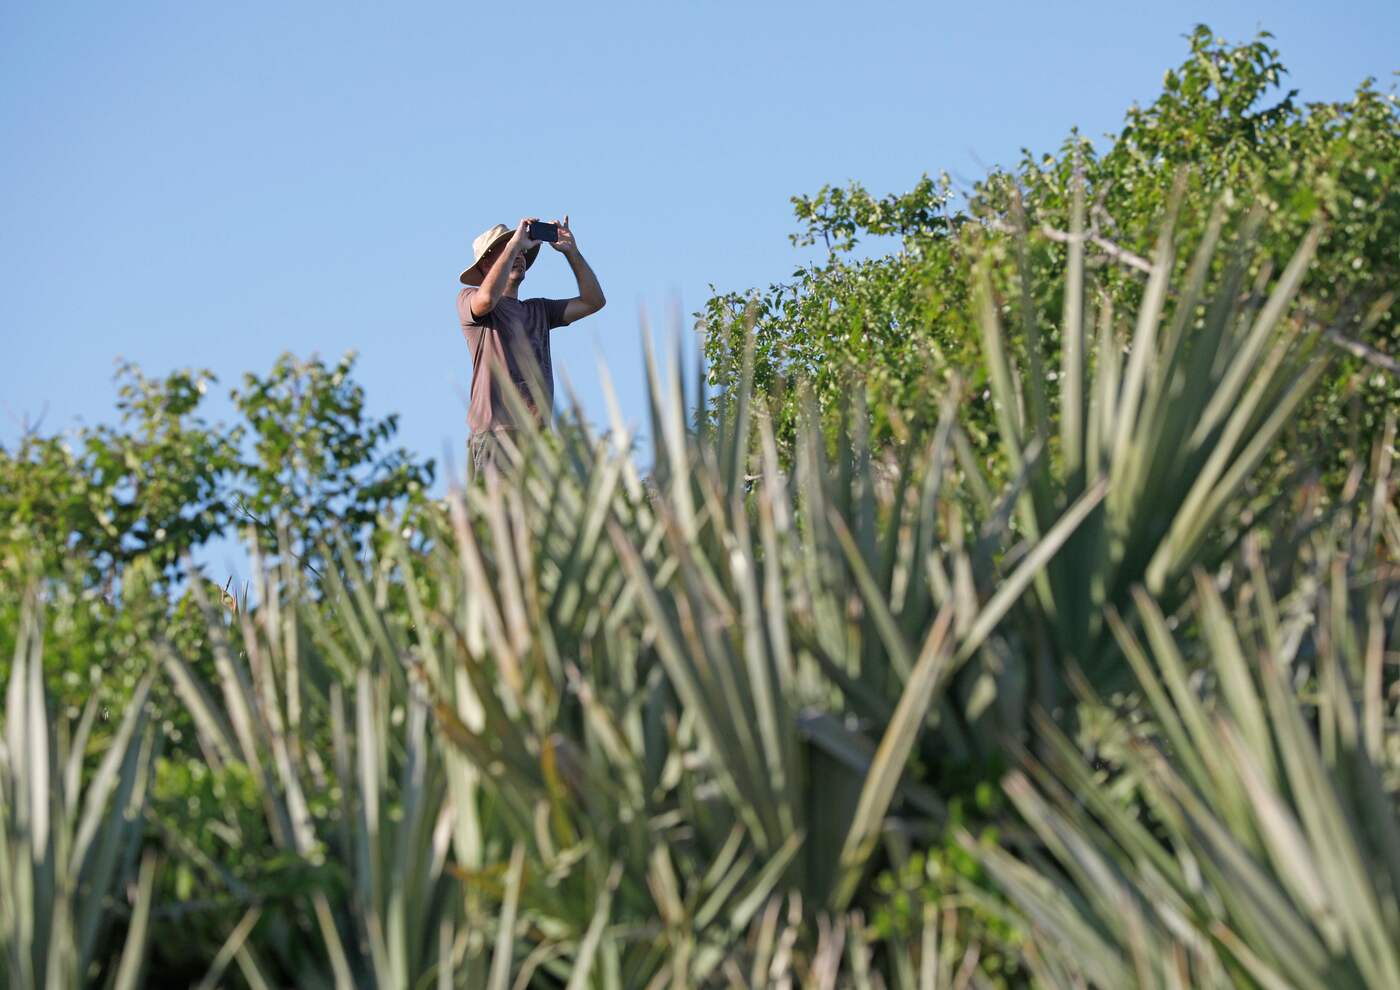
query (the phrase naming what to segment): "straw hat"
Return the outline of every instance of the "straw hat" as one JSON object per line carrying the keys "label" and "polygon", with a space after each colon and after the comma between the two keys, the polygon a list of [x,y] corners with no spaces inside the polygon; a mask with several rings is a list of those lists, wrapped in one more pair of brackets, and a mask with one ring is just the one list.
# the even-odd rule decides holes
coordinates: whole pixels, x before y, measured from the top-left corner
{"label": "straw hat", "polygon": [[[475,238],[472,245],[474,257],[473,264],[461,273],[459,281],[467,285],[479,285],[484,275],[479,266],[484,256],[498,243],[511,237],[514,230],[499,222]],[[525,251],[526,268],[531,267],[541,247],[538,243]]]}

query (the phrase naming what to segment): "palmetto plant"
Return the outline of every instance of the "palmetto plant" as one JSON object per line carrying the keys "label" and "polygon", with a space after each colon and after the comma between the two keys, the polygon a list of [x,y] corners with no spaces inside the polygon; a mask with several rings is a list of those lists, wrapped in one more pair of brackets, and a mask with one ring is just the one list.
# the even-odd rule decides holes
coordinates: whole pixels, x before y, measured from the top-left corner
{"label": "palmetto plant", "polygon": [[[990,252],[978,288],[987,372],[1012,480],[994,493],[958,424],[955,389],[934,436],[872,452],[858,396],[832,445],[810,408],[788,461],[781,456],[767,404],[751,395],[752,352],[740,356],[742,388],[710,408],[702,384],[686,396],[678,361],[659,362],[648,346],[650,469],[640,473],[619,414],[600,436],[576,409],[555,431],[520,430],[497,471],[404,519],[383,520],[363,557],[344,547],[311,589],[288,552],[263,566],[243,608],[206,608],[213,677],[171,642],[154,645],[161,669],[190,713],[204,760],[251,781],[261,820],[217,808],[210,834],[305,866],[310,880],[291,890],[248,889],[206,860],[192,863],[242,915],[209,965],[205,986],[236,978],[252,986],[602,987],[968,985],[979,959],[957,922],[976,892],[930,907],[880,943],[866,920],[879,905],[871,874],[950,834],[949,803],[1023,749],[1071,768],[1072,684],[1107,695],[1128,671],[1180,681],[1158,635],[1189,592],[1191,572],[1213,573],[1245,528],[1225,525],[1318,367],[1290,307],[1312,238],[1280,277],[1249,272],[1251,223],[1230,230],[1221,211],[1173,292],[1170,223],[1154,256],[1125,356],[1111,313],[1086,316],[1082,244],[1071,241],[1056,388],[1047,390],[1035,320],[1022,319],[1027,375],[1012,366]],[[1060,849],[1013,821],[1008,840],[1038,867]],[[1023,782],[1012,795],[1026,811],[1085,824]],[[1112,958],[1115,938],[1083,920],[1086,968]],[[1041,884],[1018,859],[991,857],[1004,883]],[[32,734],[33,719],[14,701],[5,731]],[[1068,974],[1075,963],[1042,948],[1035,959]],[[1186,753],[1154,695],[1163,740]],[[29,807],[6,775],[6,808]],[[1152,659],[1135,642],[1137,623],[1151,632]],[[1243,697],[1235,664],[1229,698]]]}
{"label": "palmetto plant", "polygon": [[[85,768],[99,713],[95,697],[74,726],[50,720],[43,682],[43,612],[34,596],[26,602],[6,695],[4,737],[0,747],[0,949],[4,955],[5,986],[75,988],[99,982],[124,989],[139,986],[156,866],[154,856],[140,857],[143,813],[153,745],[146,709],[152,677],[141,679],[123,716],[105,741],[96,769]],[[126,921],[126,934],[118,956],[109,944],[117,919]]]}
{"label": "palmetto plant", "polygon": [[[989,866],[1029,923],[1046,982],[1122,986],[1378,987],[1400,982],[1400,808],[1394,774],[1397,698],[1394,649],[1400,612],[1400,573],[1394,564],[1400,526],[1383,470],[1373,514],[1354,526],[1305,541],[1303,565],[1314,573],[1277,600],[1257,553],[1232,610],[1214,582],[1198,571],[1192,617],[1199,634],[1186,640],[1145,592],[1138,591],[1141,636],[1113,617],[1113,631],[1137,676],[1150,718],[1148,731],[1132,731],[1123,720],[1105,758],[1120,767],[1113,790],[1064,736],[1045,725],[1049,757],[1008,778],[1007,790],[1043,842],[1048,858],[988,852]],[[1112,792],[1133,781],[1142,800],[1127,805]],[[1192,653],[1205,653],[1206,666],[1196,671]]]}
{"label": "palmetto plant", "polygon": [[[972,582],[972,549],[944,538],[946,518],[961,518],[945,478],[951,468],[951,416],[926,453],[910,454],[895,490],[881,487],[858,434],[832,464],[813,429],[790,475],[781,468],[768,419],[743,396],[711,430],[690,433],[676,364],[664,378],[653,357],[649,362],[655,461],[646,486],[619,452],[627,433],[618,423],[608,439],[568,432],[560,449],[530,433],[508,486],[491,480],[454,502],[454,536],[464,563],[443,573],[470,607],[462,637],[473,665],[485,657],[498,676],[488,682],[501,714],[525,730],[511,747],[523,766],[577,705],[576,746],[597,764],[597,779],[626,782],[623,806],[633,820],[683,814],[689,831],[721,812],[712,847],[737,824],[759,857],[787,859],[793,839],[802,839],[783,882],[836,909],[849,902],[896,800],[916,811],[914,821],[938,822],[941,803],[926,785],[899,781],[948,671],[978,651],[1011,605],[1104,492],[1096,485],[1000,574],[1001,584],[981,598]],[[486,713],[484,736],[514,738],[520,730],[502,728]],[[576,701],[558,695],[561,672]],[[431,680],[451,685],[449,671],[437,670]]]}
{"label": "palmetto plant", "polygon": [[[257,609],[237,610],[232,626],[205,602],[219,682],[207,685],[169,645],[159,649],[166,670],[194,718],[201,748],[215,768],[236,762],[248,769],[260,796],[269,835],[276,848],[314,865],[329,864],[346,886],[315,885],[284,903],[251,902],[203,982],[215,986],[225,968],[236,963],[249,984],[271,986],[290,980],[301,986],[414,986],[435,973],[464,969],[467,943],[457,882],[447,871],[452,821],[445,780],[444,750],[429,736],[429,711],[422,695],[407,689],[404,670],[358,637],[351,610],[337,614],[347,625],[333,633],[319,626],[289,554],[282,567],[261,572]],[[236,815],[221,824],[234,842],[257,841],[241,834]],[[328,571],[341,596],[364,591]],[[260,923],[269,935],[250,939]]]}
{"label": "palmetto plant", "polygon": [[[1232,227],[1224,201],[1217,204],[1179,285],[1174,286],[1173,206],[1165,218],[1124,350],[1116,316],[1106,303],[1093,312],[1094,295],[1085,288],[1082,188],[1077,190],[1069,241],[1059,362],[1052,375],[1045,370],[1030,281],[1023,266],[1018,300],[1007,307],[1024,340],[1028,367],[1023,377],[1012,362],[1001,331],[1002,314],[987,265],[981,265],[976,293],[987,368],[1007,462],[1025,481],[1015,502],[1014,522],[1028,538],[1036,538],[1096,479],[1107,479],[1109,494],[1050,565],[1025,603],[1037,613],[1025,650],[1102,677],[1121,665],[1103,621],[1109,607],[1130,612],[1132,588],[1141,583],[1169,607],[1185,592],[1192,568],[1212,569],[1224,560],[1253,520],[1263,521],[1288,485],[1250,486],[1301,401],[1326,366],[1328,354],[1313,351],[1318,335],[1307,332],[1307,307],[1293,307],[1294,297],[1315,251],[1321,228],[1315,224],[1279,277],[1255,263],[1255,235],[1262,218],[1257,210]],[[1049,712],[1061,701],[1064,678],[1044,668],[1035,674],[1036,700]],[[1384,310],[1376,306],[1363,323],[1368,327]],[[1312,466],[1289,463],[1300,476]]]}
{"label": "palmetto plant", "polygon": [[[789,466],[781,462],[766,408],[743,388],[693,431],[678,364],[648,358],[653,454],[649,476],[638,474],[623,423],[598,437],[578,418],[555,435],[523,429],[500,471],[415,518],[383,527],[376,560],[326,576],[324,602],[307,600],[291,570],[270,574],[236,634],[247,661],[220,645],[221,706],[173,656],[166,663],[198,717],[212,759],[238,758],[254,769],[279,844],[345,864],[354,892],[340,904],[318,892],[304,916],[331,961],[324,982],[471,981],[613,986],[698,985],[752,971],[773,898],[794,897],[849,933],[882,845],[938,841],[948,781],[1028,739],[1030,704],[1057,705],[1071,677],[1113,654],[1096,623],[1108,605],[1130,615],[1138,581],[1170,596],[1192,563],[1214,564],[1222,551],[1211,539],[1317,368],[1285,319],[1311,240],[1262,301],[1239,295],[1251,244],[1246,223],[1222,276],[1210,274],[1224,215],[1213,223],[1170,306],[1171,236],[1160,243],[1124,366],[1108,317],[1090,362],[1080,246],[1072,244],[1057,412],[1042,391],[1036,366],[1024,385],[1003,350],[990,277],[979,287],[989,374],[1015,479],[1004,495],[990,495],[955,421],[956,394],[928,445],[889,453],[894,469],[877,470],[858,402],[833,451],[809,417]],[[340,787],[339,809],[313,823],[305,794],[322,777]],[[328,766],[298,726],[332,725]],[[824,959],[858,961],[827,938]]]}

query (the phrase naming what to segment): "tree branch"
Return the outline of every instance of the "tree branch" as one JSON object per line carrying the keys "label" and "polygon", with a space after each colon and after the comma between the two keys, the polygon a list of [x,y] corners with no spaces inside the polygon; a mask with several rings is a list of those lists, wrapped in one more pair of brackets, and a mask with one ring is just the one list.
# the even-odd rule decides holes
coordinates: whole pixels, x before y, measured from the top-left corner
{"label": "tree branch", "polygon": [[1400,360],[1358,341],[1344,336],[1334,327],[1326,327],[1322,332],[1321,336],[1330,343],[1400,378]]}
{"label": "tree branch", "polygon": [[[1112,259],[1130,268],[1147,273],[1152,271],[1151,262],[1108,239],[1101,234],[1096,222],[1079,238],[1097,247]],[[1046,224],[1039,227],[1039,232],[1049,240],[1064,243],[1070,243],[1076,239],[1072,233],[1056,229]],[[995,230],[1006,233],[1022,233],[1021,229],[1002,221],[991,221],[989,225]]]}

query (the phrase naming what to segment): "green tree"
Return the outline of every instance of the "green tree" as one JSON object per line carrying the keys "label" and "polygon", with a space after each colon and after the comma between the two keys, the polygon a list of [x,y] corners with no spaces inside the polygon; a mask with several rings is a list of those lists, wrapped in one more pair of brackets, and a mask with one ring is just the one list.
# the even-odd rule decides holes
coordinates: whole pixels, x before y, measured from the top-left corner
{"label": "green tree", "polygon": [[[1253,204],[1264,210],[1263,258],[1251,275],[1282,264],[1318,214],[1328,222],[1302,294],[1314,301],[1311,317],[1348,354],[1299,416],[1298,439],[1324,444],[1334,478],[1353,450],[1368,451],[1400,394],[1400,324],[1386,294],[1400,283],[1400,114],[1396,99],[1365,80],[1347,102],[1303,104],[1279,87],[1286,71],[1266,32],[1247,44],[1226,44],[1200,25],[1189,36],[1190,53],[1182,65],[1166,73],[1161,94],[1147,107],[1134,106],[1102,155],[1076,131],[1052,154],[1025,153],[1016,168],[989,173],[958,206],[949,179],[924,176],[908,194],[876,197],[858,183],[793,198],[798,245],[826,244],[827,260],[795,270],[793,280],[760,291],[716,293],[700,313],[713,382],[728,393],[740,384],[739,344],[747,320],[756,322],[755,386],[775,404],[783,434],[790,437],[799,399],[783,384],[800,378],[809,383],[830,430],[838,420],[852,378],[864,383],[876,443],[933,427],[949,375],[959,374],[971,382],[962,417],[974,443],[988,447],[995,431],[968,296],[975,245],[1009,254],[1022,250],[1008,232],[1024,225],[1031,232],[1023,249],[1047,357],[1059,349],[1054,330],[1064,306],[1057,279],[1038,277],[1064,268],[1074,174],[1082,173],[1090,206],[1088,231],[1102,299],[1120,313],[1134,311],[1145,281],[1144,259],[1177,182],[1186,194],[1177,230],[1183,240],[1199,236],[1216,201],[1237,212]],[[852,257],[857,243],[880,237],[897,238],[897,250],[867,261]],[[1349,333],[1374,306],[1383,316],[1361,340]],[[999,284],[999,300],[1020,287]],[[1338,428],[1354,442],[1335,444]],[[1011,344],[1024,353],[1024,338]]]}
{"label": "green tree", "polygon": [[[216,378],[206,370],[178,370],[158,379],[125,362],[118,367],[117,422],[47,436],[30,431],[11,448],[0,450],[0,675],[13,657],[24,590],[41,583],[65,619],[45,632],[63,668],[50,671],[52,688],[64,704],[76,704],[100,682],[104,700],[117,709],[144,672],[147,641],[156,636],[199,649],[203,620],[192,607],[184,580],[184,559],[210,541],[251,527],[264,553],[290,552],[302,563],[318,569],[319,546],[340,533],[352,553],[359,553],[376,518],[424,498],[434,466],[392,445],[398,418],[367,415],[363,389],[352,379],[354,356],[350,353],[334,364],[283,355],[266,376],[248,374],[232,398],[241,417],[231,425],[207,418],[205,403]],[[210,591],[215,600],[226,583],[223,574]],[[225,601],[235,607],[238,588]],[[287,539],[279,548],[279,524]]]}
{"label": "green tree", "polygon": [[290,545],[284,548],[315,568],[324,544],[335,542],[335,532],[345,537],[351,550],[358,553],[368,530],[384,511],[423,497],[435,473],[432,461],[421,461],[405,448],[391,446],[399,425],[396,413],[377,420],[366,413],[364,389],[351,377],[355,356],[350,352],[332,367],[318,359],[302,360],[284,353],[265,377],[246,373],[242,387],[231,394],[245,420],[252,444],[251,457],[244,463],[235,499],[241,521],[254,523],[261,547],[272,552],[278,551],[278,524],[285,524]]}
{"label": "green tree", "polygon": [[208,371],[180,370],[160,379],[146,377],[135,365],[122,364],[118,371],[118,424],[84,428],[69,436],[26,434],[11,451],[0,447],[0,552],[8,569],[37,567],[48,575],[66,574],[81,584],[111,590],[128,564],[139,558],[149,559],[158,569],[173,573],[182,555],[224,530],[232,518],[229,486],[242,467],[238,451],[242,429],[224,430],[204,419],[199,408],[214,378]]}
{"label": "green tree", "polygon": [[[207,371],[183,370],[151,378],[129,363],[119,366],[116,422],[53,435],[30,432],[0,454],[0,683],[5,680],[25,634],[24,601],[37,584],[46,608],[30,610],[30,633],[42,640],[47,687],[65,721],[92,709],[87,752],[104,753],[134,698],[147,697],[162,748],[152,770],[147,813],[150,832],[180,852],[178,862],[155,881],[157,900],[188,900],[203,878],[189,864],[214,862],[236,893],[170,919],[154,917],[154,958],[183,984],[195,982],[251,899],[271,913],[315,880],[313,869],[278,850],[266,832],[252,827],[262,816],[247,779],[209,759],[191,715],[164,676],[145,686],[156,657],[175,650],[199,676],[214,678],[217,665],[200,597],[218,602],[224,575],[209,583],[186,580],[184,559],[214,539],[252,532],[266,558],[286,551],[287,572],[324,571],[323,543],[360,555],[378,518],[423,504],[434,466],[393,445],[398,418],[368,415],[363,390],[353,379],[354,355],[332,363],[283,355],[266,375],[249,374],[231,397],[238,416],[232,424],[215,421],[206,412],[215,377]],[[243,829],[241,844],[231,850],[208,823]],[[242,608],[237,587],[223,598],[228,609]],[[328,590],[312,579],[305,583],[317,598]],[[327,725],[313,743],[328,750]]]}
{"label": "green tree", "polygon": [[130,563],[148,560],[164,583],[178,578],[183,557],[212,539],[253,523],[264,549],[276,550],[278,520],[286,520],[293,552],[306,558],[338,526],[357,550],[362,533],[382,512],[421,496],[433,478],[434,465],[391,443],[398,429],[397,415],[377,418],[367,415],[363,388],[353,380],[354,354],[348,354],[332,366],[317,358],[302,360],[284,354],[266,376],[246,374],[242,388],[230,393],[241,419],[231,425],[207,420],[202,403],[217,380],[208,370],[180,370],[155,379],[128,362],[118,368],[117,422],[59,434],[27,433],[12,449],[0,448],[0,560],[10,580],[22,583],[43,575],[115,595]]}

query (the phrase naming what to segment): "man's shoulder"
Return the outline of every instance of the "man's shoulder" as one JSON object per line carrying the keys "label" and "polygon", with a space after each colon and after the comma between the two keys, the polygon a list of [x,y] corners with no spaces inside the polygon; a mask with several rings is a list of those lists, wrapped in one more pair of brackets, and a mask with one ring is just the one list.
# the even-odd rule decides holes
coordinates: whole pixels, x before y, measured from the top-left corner
{"label": "man's shoulder", "polygon": [[470,306],[471,297],[477,292],[478,287],[472,286],[465,286],[459,290],[457,298],[457,306],[460,320],[465,325],[479,323],[484,317],[476,317],[472,312]]}

